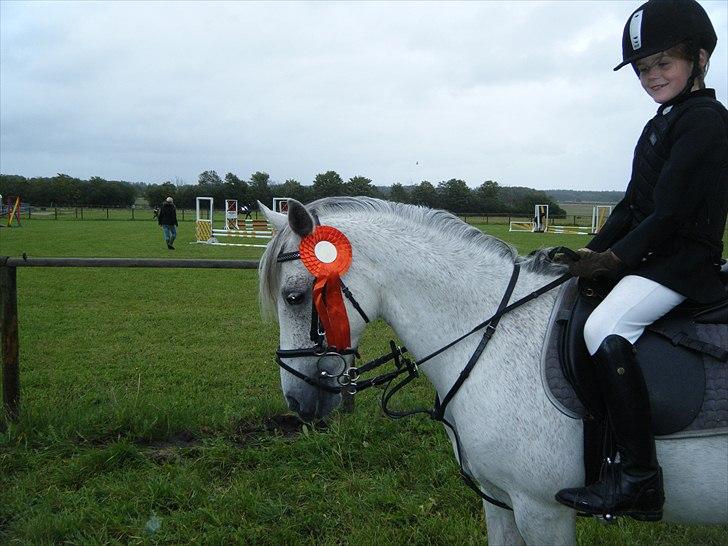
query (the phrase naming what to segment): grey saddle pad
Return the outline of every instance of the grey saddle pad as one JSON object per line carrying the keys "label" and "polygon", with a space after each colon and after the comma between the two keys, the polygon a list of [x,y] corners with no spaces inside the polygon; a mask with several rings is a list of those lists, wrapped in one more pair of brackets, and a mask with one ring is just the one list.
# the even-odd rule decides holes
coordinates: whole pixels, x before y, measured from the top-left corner
{"label": "grey saddle pad", "polygon": [[[557,321],[563,314],[563,310],[571,309],[577,294],[576,281],[572,279],[561,287],[551,314],[541,356],[541,371],[544,388],[554,406],[567,416],[580,420],[584,414],[584,408],[571,385],[567,381],[562,371],[558,353],[559,329],[555,327]],[[662,438],[673,438],[720,434],[728,434],[728,365],[703,354],[705,370],[706,387],[702,405],[699,413],[689,425],[679,432],[664,436]],[[723,325],[696,324],[697,338],[721,347],[728,347],[728,329]]]}

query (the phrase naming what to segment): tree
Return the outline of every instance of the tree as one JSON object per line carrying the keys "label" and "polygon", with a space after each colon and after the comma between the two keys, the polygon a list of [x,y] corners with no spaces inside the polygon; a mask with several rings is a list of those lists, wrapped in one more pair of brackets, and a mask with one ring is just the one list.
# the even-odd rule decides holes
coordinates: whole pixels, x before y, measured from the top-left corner
{"label": "tree", "polygon": [[58,173],[57,176],[51,179],[54,187],[56,197],[53,201],[57,204],[66,205],[76,205],[81,204],[81,181],[66,174]]}
{"label": "tree", "polygon": [[106,198],[107,182],[103,178],[96,176],[92,176],[87,184],[83,185],[81,188],[82,193],[81,198],[82,203],[89,205],[108,205]]}
{"label": "tree", "polygon": [[372,180],[363,176],[358,175],[349,179],[349,181],[343,184],[343,189],[342,194],[350,196],[367,196],[371,197],[376,195],[376,189],[372,184]]}
{"label": "tree", "polygon": [[209,185],[211,186],[222,185],[222,180],[216,172],[215,170],[208,170],[210,171],[205,171],[199,175],[198,180],[198,185]]}
{"label": "tree", "polygon": [[403,203],[408,203],[410,200],[409,195],[407,191],[400,182],[392,184],[389,199],[391,201]]}
{"label": "tree", "polygon": [[549,205],[549,212],[550,216],[563,216],[565,213],[548,195],[541,191],[523,187],[509,187],[501,189],[501,196],[509,212],[532,215],[536,204],[544,204]]}
{"label": "tree", "polygon": [[338,196],[343,194],[344,184],[342,179],[339,174],[334,171],[327,171],[327,172],[316,175],[312,188],[314,199],[319,199],[325,197]]}
{"label": "tree", "polygon": [[238,184],[242,182],[242,180],[238,178],[234,173],[228,172],[226,174],[224,179],[226,184],[230,185],[234,185]]}
{"label": "tree", "polygon": [[250,186],[250,196],[251,200],[258,200],[268,206],[272,206],[272,192],[269,186],[270,175],[265,172],[257,171],[251,175]]}
{"label": "tree", "polygon": [[145,195],[150,206],[159,206],[168,197],[172,197],[179,207],[182,203],[178,203],[177,189],[171,181],[167,181],[160,185],[149,185],[146,190]]}
{"label": "tree", "polygon": [[486,180],[475,192],[475,207],[477,211],[484,212],[504,212],[506,208],[500,197],[500,187],[497,182],[490,180]]}
{"label": "tree", "polygon": [[437,208],[441,207],[437,191],[435,187],[429,181],[422,181],[421,183],[413,188],[412,195],[412,202],[415,204],[431,208]]}
{"label": "tree", "polygon": [[294,179],[287,179],[283,184],[273,188],[273,193],[275,197],[288,198],[296,199],[300,202],[304,203],[309,200],[308,189]]}
{"label": "tree", "polygon": [[39,177],[27,179],[21,176],[0,174],[0,193],[7,198],[11,196],[21,196],[24,203],[28,203],[37,206],[51,206],[55,205],[66,206],[127,206],[134,203],[137,193],[137,187],[125,182],[117,181],[108,181],[96,176],[87,181],[59,173],[56,177],[48,178]]}
{"label": "tree", "polygon": [[194,209],[196,206],[196,198],[199,196],[208,196],[208,193],[202,191],[199,185],[193,185],[189,184],[187,185],[182,185],[177,187],[177,196],[175,200],[175,203],[178,208],[185,208]]}
{"label": "tree", "polygon": [[451,179],[446,182],[445,181],[438,183],[438,192],[441,198],[442,202],[444,208],[452,213],[473,212],[472,194],[471,190],[463,180],[457,179]]}
{"label": "tree", "polygon": [[224,185],[225,189],[225,194],[227,199],[234,199],[238,200],[239,204],[247,203],[249,199],[249,186],[247,182],[238,178],[235,174],[228,172],[225,176],[225,181]]}

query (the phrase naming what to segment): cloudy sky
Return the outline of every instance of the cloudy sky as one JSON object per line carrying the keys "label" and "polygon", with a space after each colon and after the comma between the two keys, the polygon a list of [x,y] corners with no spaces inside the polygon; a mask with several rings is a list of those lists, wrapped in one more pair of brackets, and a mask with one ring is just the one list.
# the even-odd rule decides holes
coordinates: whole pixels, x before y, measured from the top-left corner
{"label": "cloudy sky", "polygon": [[[561,1],[411,2],[0,2],[0,173],[50,177],[60,172],[85,179],[93,176],[126,181],[194,183],[202,171],[232,172],[245,179],[258,170],[268,172],[275,182],[292,178],[309,185],[317,173],[335,169],[344,179],[363,174],[379,185],[462,178],[473,188],[490,179],[508,186],[608,190],[625,188],[634,142],[657,106],[645,95],[631,69],[611,70],[621,59],[621,35],[624,22],[641,1],[624,0]],[[707,78],[724,105],[728,94],[728,2],[703,0],[720,39]]]}

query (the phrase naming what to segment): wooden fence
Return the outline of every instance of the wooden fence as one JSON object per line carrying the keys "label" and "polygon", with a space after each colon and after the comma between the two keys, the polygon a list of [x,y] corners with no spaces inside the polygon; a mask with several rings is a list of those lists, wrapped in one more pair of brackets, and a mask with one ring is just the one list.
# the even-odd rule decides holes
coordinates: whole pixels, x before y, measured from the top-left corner
{"label": "wooden fence", "polygon": [[[18,420],[20,413],[20,378],[17,288],[17,267],[116,267],[139,268],[192,268],[215,269],[258,269],[258,261],[234,260],[130,258],[31,258],[24,256],[18,259],[0,255],[0,346],[2,350],[3,406],[9,420],[14,422]],[[347,408],[353,408],[353,399],[347,402]]]}

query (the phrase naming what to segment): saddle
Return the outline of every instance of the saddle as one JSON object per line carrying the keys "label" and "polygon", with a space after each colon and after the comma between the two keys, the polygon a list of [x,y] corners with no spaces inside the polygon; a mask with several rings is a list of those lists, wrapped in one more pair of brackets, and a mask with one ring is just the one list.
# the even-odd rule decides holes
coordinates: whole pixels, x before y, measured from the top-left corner
{"label": "saddle", "polygon": [[[728,434],[728,288],[726,298],[710,305],[682,304],[648,328],[635,345],[637,361],[643,372],[650,396],[653,433],[659,437],[679,437],[720,434]],[[589,315],[612,287],[605,282],[572,279],[562,287],[553,310],[542,353],[542,376],[547,394],[555,406],[570,417],[582,419],[584,426],[584,454],[587,484],[597,480],[604,456],[614,457],[616,449],[609,435],[595,367],[583,341],[583,326]]]}

